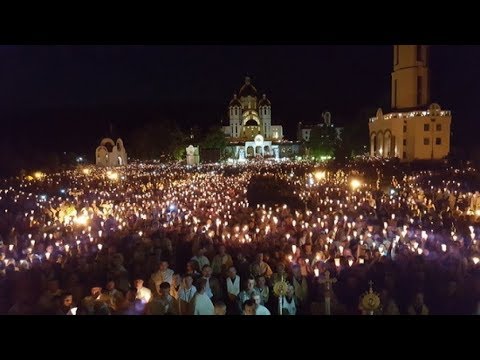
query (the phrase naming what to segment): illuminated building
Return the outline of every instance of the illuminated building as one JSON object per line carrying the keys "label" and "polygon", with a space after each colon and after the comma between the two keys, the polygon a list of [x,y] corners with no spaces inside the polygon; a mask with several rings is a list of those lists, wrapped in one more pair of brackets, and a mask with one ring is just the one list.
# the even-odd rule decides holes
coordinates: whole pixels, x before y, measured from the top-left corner
{"label": "illuminated building", "polygon": [[443,110],[437,103],[430,103],[430,97],[428,59],[428,47],[424,45],[394,45],[394,51],[391,94],[391,112],[386,114],[379,107],[375,117],[370,118],[369,123],[370,145],[370,156],[386,158],[395,157],[399,158],[403,161],[424,160],[436,160],[444,158],[450,153],[450,139],[451,111]]}
{"label": "illuminated building", "polygon": [[242,160],[247,158],[264,157],[270,157],[278,159],[282,157],[287,157],[295,155],[299,153],[299,144],[284,140],[282,125],[272,125],[271,112],[271,103],[265,94],[259,96],[256,88],[251,82],[250,77],[246,77],[245,82],[238,92],[238,95],[234,94],[228,106],[228,111],[229,125],[223,126],[223,130],[229,142],[228,150],[231,158]]}

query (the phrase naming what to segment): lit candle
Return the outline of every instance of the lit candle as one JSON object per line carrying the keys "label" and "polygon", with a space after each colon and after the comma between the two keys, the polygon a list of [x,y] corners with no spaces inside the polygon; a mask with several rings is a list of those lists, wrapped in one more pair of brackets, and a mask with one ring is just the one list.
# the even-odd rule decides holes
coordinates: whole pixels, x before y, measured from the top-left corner
{"label": "lit candle", "polygon": [[335,265],[336,267],[340,267],[340,258],[336,258],[334,259]]}
{"label": "lit candle", "polygon": [[447,248],[446,244],[442,244],[441,247],[443,252],[446,252]]}
{"label": "lit candle", "polygon": [[296,245],[292,245],[292,252],[294,255],[295,253],[296,255],[297,247]]}
{"label": "lit candle", "polygon": [[320,269],[316,268],[314,270],[315,277],[319,277],[319,270]]}

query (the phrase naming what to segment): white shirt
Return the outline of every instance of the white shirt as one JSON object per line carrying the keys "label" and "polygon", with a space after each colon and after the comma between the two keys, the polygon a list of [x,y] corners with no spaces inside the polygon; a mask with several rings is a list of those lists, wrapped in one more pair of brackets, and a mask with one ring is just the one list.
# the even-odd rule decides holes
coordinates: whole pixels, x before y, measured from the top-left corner
{"label": "white shirt", "polygon": [[209,260],[206,256],[202,255],[203,256],[195,256],[190,259],[193,260],[197,262],[199,266],[200,272],[203,268],[203,266],[208,265],[210,265],[210,261]]}
{"label": "white shirt", "polygon": [[180,299],[188,303],[192,302],[191,301],[194,297],[197,291],[196,287],[193,285],[189,288],[191,289],[187,289],[183,287],[181,287],[178,293]]}
{"label": "white shirt", "polygon": [[195,297],[195,300],[194,315],[214,315],[214,306],[212,302],[208,296],[204,293],[204,294],[197,293]]}
{"label": "white shirt", "polygon": [[[296,309],[295,300],[296,299],[292,298],[290,304],[285,297],[283,300],[282,310],[286,310],[288,311],[288,315],[296,315]],[[285,313],[282,314],[286,315]]]}
{"label": "white shirt", "polygon": [[154,282],[158,291],[159,291],[159,287],[162,282],[168,282],[172,286],[174,271],[170,269],[168,269],[164,271],[158,271],[152,274],[151,278]]}
{"label": "white shirt", "polygon": [[205,293],[209,298],[212,298],[213,297],[213,293],[210,287],[210,283],[209,282],[210,278],[209,278],[204,277],[202,278],[206,280],[206,284]]}
{"label": "white shirt", "polygon": [[143,288],[137,289],[136,298],[142,301],[142,303],[148,303],[150,300],[152,296],[151,290],[145,287],[141,287]]}
{"label": "white shirt", "polygon": [[233,295],[237,297],[240,292],[240,278],[237,274],[233,282],[232,281],[230,277],[228,277],[226,281],[227,285],[227,289],[228,293]]}
{"label": "white shirt", "polygon": [[271,315],[270,311],[264,306],[262,305],[258,305],[258,308],[256,310],[256,315]]}

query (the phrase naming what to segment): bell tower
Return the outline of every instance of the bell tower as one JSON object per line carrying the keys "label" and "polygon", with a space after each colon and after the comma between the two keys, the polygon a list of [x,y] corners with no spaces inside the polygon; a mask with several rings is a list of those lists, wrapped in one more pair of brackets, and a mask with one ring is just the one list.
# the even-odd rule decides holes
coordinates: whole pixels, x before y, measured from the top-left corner
{"label": "bell tower", "polygon": [[424,107],[429,104],[430,98],[428,61],[428,45],[394,45],[393,71],[391,75],[392,79],[391,105],[392,109],[404,109]]}

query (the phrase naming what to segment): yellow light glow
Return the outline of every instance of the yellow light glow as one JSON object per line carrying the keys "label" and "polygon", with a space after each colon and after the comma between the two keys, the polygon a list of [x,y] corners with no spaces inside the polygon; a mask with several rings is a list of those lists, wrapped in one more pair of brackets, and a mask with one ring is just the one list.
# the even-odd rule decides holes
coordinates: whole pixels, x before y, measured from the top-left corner
{"label": "yellow light glow", "polygon": [[318,171],[314,173],[314,176],[317,181],[318,181],[322,180],[326,178],[326,172],[324,171]]}
{"label": "yellow light glow", "polygon": [[350,184],[353,190],[356,190],[358,188],[362,185],[360,181],[356,179],[353,179]]}
{"label": "yellow light glow", "polygon": [[91,170],[87,168],[85,168],[82,170],[83,174],[88,175],[90,174]]}
{"label": "yellow light glow", "polygon": [[88,221],[88,216],[84,214],[80,216],[79,216],[74,219],[74,222],[79,225],[86,225]]}
{"label": "yellow light glow", "polygon": [[35,172],[33,175],[35,179],[40,180],[44,178],[45,176],[45,174],[41,172],[37,171],[39,172]]}
{"label": "yellow light glow", "polygon": [[117,181],[119,177],[118,173],[109,171],[107,173],[107,178],[113,181]]}

